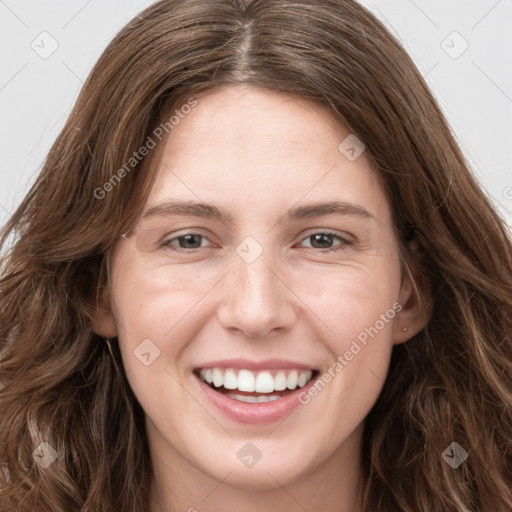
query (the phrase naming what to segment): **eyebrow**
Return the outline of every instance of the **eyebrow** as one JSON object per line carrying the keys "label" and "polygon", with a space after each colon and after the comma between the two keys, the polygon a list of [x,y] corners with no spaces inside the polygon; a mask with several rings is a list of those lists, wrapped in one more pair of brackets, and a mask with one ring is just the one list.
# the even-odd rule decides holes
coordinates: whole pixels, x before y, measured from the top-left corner
{"label": "eyebrow", "polygon": [[[233,220],[233,215],[229,211],[210,204],[200,202],[188,201],[168,201],[152,206],[143,212],[143,219],[161,216],[170,216],[174,215],[183,216],[195,216],[205,218],[213,218],[217,219],[223,223],[230,224]],[[359,217],[365,219],[376,220],[372,214],[361,206],[356,204],[340,201],[328,201],[308,204],[291,208],[284,216],[289,220],[297,220],[318,217],[326,215],[350,215]]]}

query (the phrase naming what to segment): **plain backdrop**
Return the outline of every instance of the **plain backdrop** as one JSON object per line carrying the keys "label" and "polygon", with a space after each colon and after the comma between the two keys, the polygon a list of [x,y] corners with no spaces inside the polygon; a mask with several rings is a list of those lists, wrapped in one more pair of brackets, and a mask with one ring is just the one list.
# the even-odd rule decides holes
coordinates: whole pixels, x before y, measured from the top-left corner
{"label": "plain backdrop", "polygon": [[[478,180],[512,227],[512,0],[361,0],[399,39],[412,57],[440,104]],[[0,0],[0,226],[19,203],[41,168],[46,154],[65,121],[87,75],[109,41],[132,17],[154,2],[141,0],[45,0]]]}

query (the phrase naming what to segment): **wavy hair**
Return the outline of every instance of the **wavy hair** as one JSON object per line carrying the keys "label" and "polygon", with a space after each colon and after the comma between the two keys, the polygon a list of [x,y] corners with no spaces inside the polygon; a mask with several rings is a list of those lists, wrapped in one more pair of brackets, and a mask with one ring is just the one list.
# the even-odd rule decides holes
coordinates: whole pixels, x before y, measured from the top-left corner
{"label": "wavy hair", "polygon": [[[137,220],[154,179],[157,150],[136,165],[100,199],[98,192],[145,142],[152,129],[184,99],[224,85],[241,83],[291,94],[326,105],[363,143],[390,200],[403,264],[416,278],[419,293],[429,297],[430,321],[411,341],[394,347],[387,381],[366,421],[363,447],[366,478],[363,509],[367,512],[490,512],[512,510],[512,246],[507,226],[478,185],[432,93],[402,46],[371,13],[353,0],[162,0],[149,7],[122,29],[101,56],[87,80],[66,123],[52,147],[37,180],[1,232],[0,321],[0,510],[27,512],[144,512],[148,505],[148,492],[152,469],[142,410],[127,383],[116,339],[107,344],[91,327],[99,291],[107,284],[106,262],[110,248]],[[441,453],[454,441],[467,451],[469,457],[455,470],[444,461]],[[46,468],[35,462],[43,449],[57,459]]]}

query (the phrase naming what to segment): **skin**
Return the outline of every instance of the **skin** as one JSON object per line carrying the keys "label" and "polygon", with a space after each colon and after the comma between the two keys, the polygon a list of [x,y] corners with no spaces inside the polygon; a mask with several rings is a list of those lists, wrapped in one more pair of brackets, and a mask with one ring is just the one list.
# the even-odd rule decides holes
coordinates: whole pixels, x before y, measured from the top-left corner
{"label": "skin", "polygon": [[[350,132],[322,106],[280,93],[241,86],[227,86],[198,97],[198,105],[176,125],[163,144],[161,166],[144,211],[170,199],[204,202],[230,211],[232,218],[229,222],[195,216],[161,215],[140,219],[132,231],[116,243],[110,256],[108,290],[102,295],[93,329],[104,336],[118,337],[127,377],[146,414],[149,445],[156,473],[151,488],[151,511],[295,511],[312,510],[357,512],[361,510],[361,438],[365,418],[376,401],[386,378],[392,346],[406,341],[424,327],[426,318],[407,275],[402,273],[389,202],[365,152],[351,162],[337,148]],[[333,379],[307,405],[301,405],[281,422],[253,425],[237,423],[215,410],[200,392],[193,369],[215,359],[242,357],[257,361],[273,357],[305,363],[325,373],[360,334],[396,303],[403,307]],[[286,219],[285,213],[293,207],[334,200],[355,204],[370,212],[372,218],[340,213],[293,220]],[[263,251],[250,265],[235,251],[246,236],[253,236]],[[133,353],[144,339],[151,339],[161,354],[147,367]],[[249,469],[237,457],[238,450],[250,440],[262,453],[262,459]],[[328,232],[336,236],[316,243],[312,234]],[[183,234],[199,234],[187,246]],[[342,250],[328,253],[327,249],[336,247]]]}

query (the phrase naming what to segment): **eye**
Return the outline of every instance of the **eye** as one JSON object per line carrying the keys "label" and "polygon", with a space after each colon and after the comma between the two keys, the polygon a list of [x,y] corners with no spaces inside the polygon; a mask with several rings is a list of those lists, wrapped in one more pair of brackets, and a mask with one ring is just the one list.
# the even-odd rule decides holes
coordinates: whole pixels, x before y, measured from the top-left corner
{"label": "eye", "polygon": [[[310,246],[304,248],[324,252],[332,252],[342,250],[349,246],[354,245],[353,241],[330,232],[317,232],[311,234],[302,240],[302,244],[306,241],[310,241]],[[208,240],[205,236],[197,233],[187,233],[167,240],[162,243],[163,247],[172,251],[184,251],[198,249],[207,245],[202,243]],[[332,245],[337,238],[340,242],[333,247]]]}
{"label": "eye", "polygon": [[[317,249],[323,252],[332,252],[342,250],[349,246],[353,245],[355,243],[352,241],[330,232],[317,232],[309,235],[309,236],[302,240],[302,242],[309,240],[311,243],[310,247],[313,249]],[[338,239],[342,242],[333,247],[332,246],[334,239]]]}
{"label": "eye", "polygon": [[196,249],[205,246],[201,244],[201,239],[206,240],[208,239],[204,236],[196,233],[189,233],[168,240],[163,242],[162,246],[171,249],[169,250],[192,249]]}

